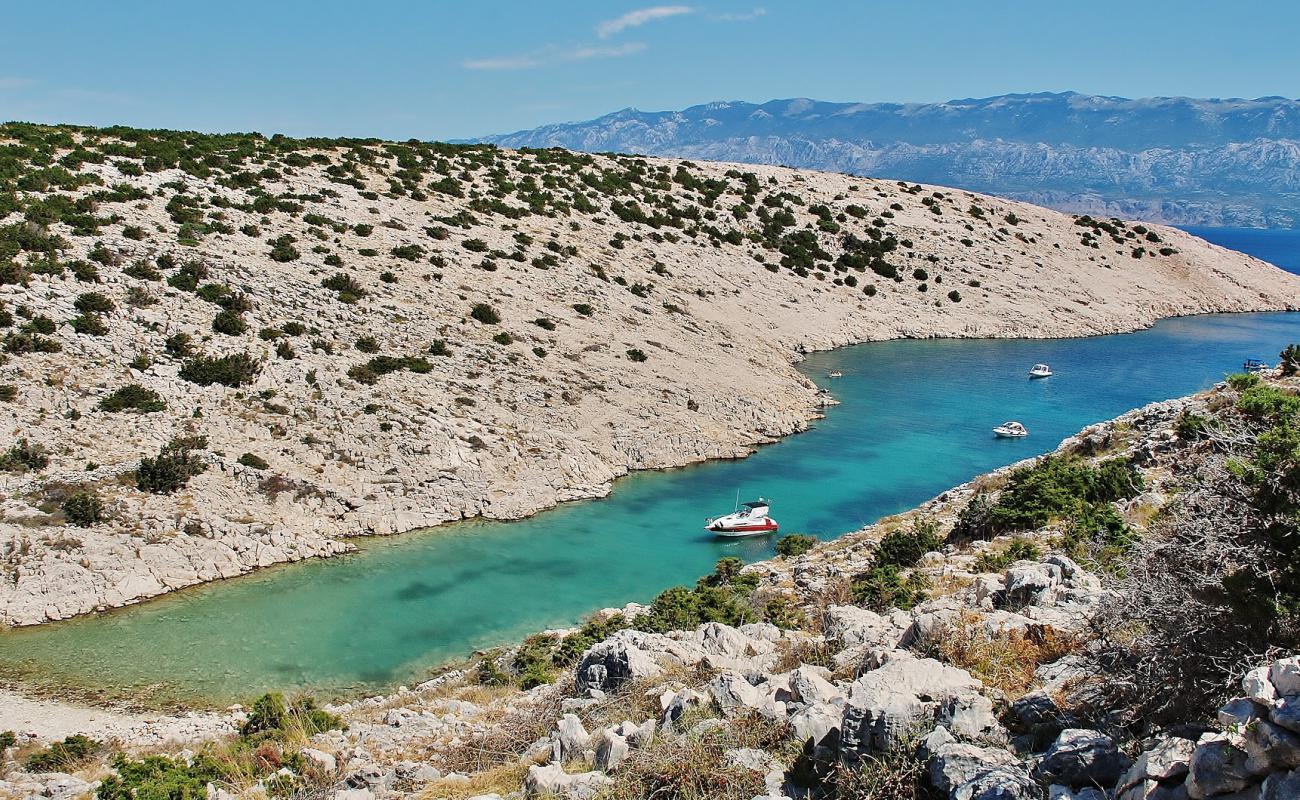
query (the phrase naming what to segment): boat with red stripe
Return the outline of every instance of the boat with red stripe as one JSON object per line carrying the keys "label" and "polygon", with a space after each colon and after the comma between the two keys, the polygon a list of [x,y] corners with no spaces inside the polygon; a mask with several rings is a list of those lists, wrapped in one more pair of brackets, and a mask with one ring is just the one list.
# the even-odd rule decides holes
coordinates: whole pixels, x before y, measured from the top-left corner
{"label": "boat with red stripe", "polygon": [[706,519],[705,529],[720,537],[737,537],[754,536],[775,533],[779,528],[778,523],[768,515],[770,510],[770,502],[760,497],[756,500],[737,505],[733,513],[719,517]]}

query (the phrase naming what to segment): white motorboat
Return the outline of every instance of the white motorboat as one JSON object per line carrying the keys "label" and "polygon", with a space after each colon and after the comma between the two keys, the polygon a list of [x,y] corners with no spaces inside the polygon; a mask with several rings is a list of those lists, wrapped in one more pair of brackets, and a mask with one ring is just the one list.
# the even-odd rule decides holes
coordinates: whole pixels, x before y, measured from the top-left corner
{"label": "white motorboat", "polygon": [[1040,363],[1041,364],[1035,364],[1029,371],[1029,376],[1031,379],[1051,377],[1053,373],[1049,365]]}
{"label": "white motorboat", "polygon": [[778,523],[769,516],[770,502],[762,498],[756,500],[737,505],[733,513],[719,517],[706,519],[706,530],[723,537],[741,537],[761,535],[777,532]]}
{"label": "white motorboat", "polygon": [[842,372],[838,370],[835,370],[828,372],[827,377],[830,378],[839,378],[843,376]]}
{"label": "white motorboat", "polygon": [[1016,421],[1008,421],[992,429],[996,436],[1002,438],[1016,438],[1028,436],[1028,432],[1024,425]]}

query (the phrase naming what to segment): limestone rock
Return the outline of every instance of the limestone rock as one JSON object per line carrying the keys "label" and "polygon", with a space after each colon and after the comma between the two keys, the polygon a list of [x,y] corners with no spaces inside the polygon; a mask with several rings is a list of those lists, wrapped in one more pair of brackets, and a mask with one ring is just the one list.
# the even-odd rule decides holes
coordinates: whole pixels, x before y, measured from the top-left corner
{"label": "limestone rock", "polygon": [[1065,729],[1034,768],[1034,776],[1047,783],[1057,783],[1073,787],[1091,786],[1113,786],[1130,767],[1130,760],[1120,752],[1116,744],[1110,737],[1095,731],[1083,729]]}
{"label": "limestone rock", "polygon": [[531,797],[551,795],[576,800],[594,800],[602,790],[611,784],[612,780],[609,776],[597,771],[573,774],[566,773],[560,764],[551,764],[546,766],[533,765],[529,769],[524,785],[525,793]]}
{"label": "limestone rock", "polygon": [[1251,777],[1246,767],[1247,754],[1230,742],[1226,736],[1207,735],[1200,740],[1194,750],[1190,762],[1186,786],[1189,796],[1194,800],[1198,800],[1241,790],[1251,783]]}

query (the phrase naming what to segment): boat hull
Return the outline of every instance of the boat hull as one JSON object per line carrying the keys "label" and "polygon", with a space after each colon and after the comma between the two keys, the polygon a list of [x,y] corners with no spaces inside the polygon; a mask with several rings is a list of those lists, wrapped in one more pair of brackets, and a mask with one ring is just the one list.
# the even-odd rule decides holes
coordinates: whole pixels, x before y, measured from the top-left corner
{"label": "boat hull", "polygon": [[731,527],[724,527],[706,526],[706,530],[720,537],[735,538],[764,535],[776,532],[779,528],[777,523],[768,517],[764,522]]}

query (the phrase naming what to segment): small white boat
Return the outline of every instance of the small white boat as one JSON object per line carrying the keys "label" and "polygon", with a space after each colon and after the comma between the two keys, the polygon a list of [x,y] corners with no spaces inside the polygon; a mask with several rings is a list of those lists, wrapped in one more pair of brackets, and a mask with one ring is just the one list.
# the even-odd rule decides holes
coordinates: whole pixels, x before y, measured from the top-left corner
{"label": "small white boat", "polygon": [[1016,438],[1028,436],[1028,430],[1020,423],[1016,421],[1008,421],[992,429],[996,436],[1002,438]]}
{"label": "small white boat", "polygon": [[778,523],[769,516],[770,502],[762,498],[756,500],[739,504],[733,513],[719,517],[706,519],[706,530],[723,537],[741,537],[761,535],[777,532]]}
{"label": "small white boat", "polygon": [[1039,364],[1035,364],[1029,371],[1029,376],[1031,379],[1051,377],[1053,373],[1048,364]]}
{"label": "small white boat", "polygon": [[1243,362],[1243,371],[1247,373],[1261,373],[1269,369],[1267,364],[1260,359],[1248,358]]}
{"label": "small white boat", "polygon": [[827,378],[839,378],[843,376],[842,372],[838,370],[834,370],[827,373]]}

